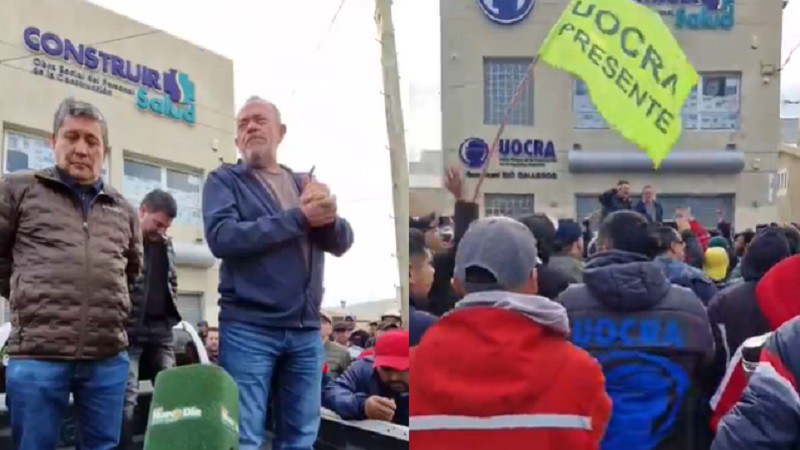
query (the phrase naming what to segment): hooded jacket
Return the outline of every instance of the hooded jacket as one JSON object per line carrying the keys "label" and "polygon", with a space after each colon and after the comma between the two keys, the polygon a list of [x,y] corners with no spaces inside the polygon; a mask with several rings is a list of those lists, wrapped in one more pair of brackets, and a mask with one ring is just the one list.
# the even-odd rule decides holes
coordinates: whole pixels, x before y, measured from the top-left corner
{"label": "hooded jacket", "polygon": [[410,390],[414,400],[411,404],[410,436],[415,448],[443,450],[490,448],[494,450],[530,449],[534,443],[537,450],[597,449],[610,415],[611,403],[605,392],[602,371],[594,359],[568,342],[569,326],[565,308],[545,298],[496,291],[469,294],[458,304],[455,310],[442,318],[428,330],[424,340],[412,351]]}
{"label": "hooded jacket", "polygon": [[[800,315],[800,301],[795,294],[800,291],[800,255],[785,259],[775,266],[756,284],[755,299],[758,317],[749,317],[751,324],[767,325],[764,333],[776,330],[785,323]],[[729,412],[740,398],[748,380],[741,365],[742,353],[741,344],[736,350],[727,367],[725,374],[711,402],[713,412],[712,421],[712,428],[716,429],[718,421]],[[787,291],[793,295],[786,295]]]}
{"label": "hooded jacket", "polygon": [[584,271],[584,284],[573,285],[558,299],[566,308],[572,328],[572,341],[599,359],[606,378],[606,387],[614,405],[614,411],[602,444],[603,450],[655,450],[695,448],[695,408],[699,403],[696,375],[713,353],[713,341],[706,312],[700,300],[688,289],[671,284],[659,267],[642,255],[613,250],[596,255],[589,260]]}
{"label": "hooded jacket", "polygon": [[711,450],[755,450],[759,449],[782,450],[795,450],[800,447],[800,395],[797,384],[800,380],[800,354],[796,351],[800,343],[800,319],[795,318],[780,327],[767,341],[761,352],[760,363],[745,388],[741,399],[729,414],[723,417]]}
{"label": "hooded jacket", "polygon": [[715,392],[725,373],[726,368],[734,353],[746,339],[766,333],[773,329],[765,317],[756,295],[757,286],[763,277],[777,264],[791,255],[788,242],[779,230],[766,230],[757,236],[751,243],[741,261],[743,282],[736,283],[719,292],[709,305],[708,312],[716,345],[716,352],[712,369],[708,372],[707,389],[709,393]]}

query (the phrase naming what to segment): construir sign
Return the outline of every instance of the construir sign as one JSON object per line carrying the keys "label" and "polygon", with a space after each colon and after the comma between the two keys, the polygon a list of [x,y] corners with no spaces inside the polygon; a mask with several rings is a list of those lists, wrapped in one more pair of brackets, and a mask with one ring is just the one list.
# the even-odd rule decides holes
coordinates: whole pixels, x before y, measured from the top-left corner
{"label": "construir sign", "polygon": [[[164,72],[159,71],[142,64],[138,64],[114,54],[97,49],[90,45],[75,43],[52,32],[42,32],[38,27],[28,26],[23,33],[23,40],[25,45],[31,52],[44,55],[44,58],[35,58],[32,73],[106,95],[111,95],[115,91],[135,96],[137,108],[193,125],[196,121],[195,90],[194,84],[187,75],[174,69]],[[73,66],[61,64],[63,61]]]}

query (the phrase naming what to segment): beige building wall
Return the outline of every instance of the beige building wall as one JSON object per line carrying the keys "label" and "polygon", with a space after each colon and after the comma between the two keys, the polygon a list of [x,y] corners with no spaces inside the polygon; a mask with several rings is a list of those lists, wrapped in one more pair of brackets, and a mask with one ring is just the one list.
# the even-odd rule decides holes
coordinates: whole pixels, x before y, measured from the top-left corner
{"label": "beige building wall", "polygon": [[[3,169],[9,169],[9,154],[27,153],[29,168],[53,163],[47,148],[38,148],[52,131],[54,112],[60,101],[69,96],[93,103],[102,111],[109,125],[110,151],[106,181],[121,191],[137,206],[143,194],[157,186],[175,194],[179,204],[179,216],[170,231],[176,244],[181,306],[187,319],[194,319],[198,308],[206,319],[216,322],[218,268],[203,239],[200,197],[204,177],[224,160],[235,161],[234,132],[233,66],[229,59],[84,1],[74,0],[0,0],[0,123]],[[74,62],[32,51],[24,43],[24,31],[28,26],[40,29],[40,37],[49,32],[76,45],[82,44],[153,69],[161,73],[174,69],[187,74],[194,85],[195,124],[190,124],[136,108],[136,84],[102,72],[85,68]],[[107,95],[73,84],[80,77],[98,87],[115,84],[123,89],[110,89]],[[53,79],[33,73],[44,64],[52,66]],[[163,97],[163,93],[147,89],[149,98]]]}
{"label": "beige building wall", "polygon": [[775,178],[773,187],[779,214],[779,222],[784,223],[800,223],[800,147],[789,145],[782,145],[779,154],[779,170]]}
{"label": "beige building wall", "polygon": [[[557,173],[557,179],[519,180],[486,180],[483,193],[525,194],[535,193],[535,209],[560,217],[576,217],[576,194],[597,194],[611,187],[619,179],[627,179],[637,191],[647,184],[653,185],[662,195],[735,194],[735,220],[738,228],[776,219],[778,208],[768,200],[770,176],[778,169],[779,111],[780,78],[775,69],[780,63],[781,12],[783,4],[781,0],[741,1],[735,3],[735,24],[732,30],[700,31],[678,30],[675,36],[698,72],[741,72],[740,91],[740,127],[734,131],[685,131],[673,150],[676,154],[686,152],[738,153],[744,168],[734,173],[714,173],[710,170],[689,174],[677,170],[654,173],[645,170],[572,173],[569,162],[574,156],[588,158],[607,153],[639,156],[635,147],[610,130],[576,130],[573,109],[573,77],[543,64],[536,66],[533,83],[533,126],[507,126],[504,137],[511,139],[538,139],[554,142],[558,161],[534,170]],[[533,58],[548,32],[567,5],[569,0],[537,1],[528,17],[515,25],[501,25],[491,22],[482,11],[478,0],[450,0],[441,2],[442,88],[443,144],[446,166],[463,166],[458,156],[459,146],[468,137],[480,137],[491,144],[499,125],[484,125],[484,57]],[[467,182],[470,193],[476,183],[473,178]],[[501,170],[495,161],[489,172]]]}

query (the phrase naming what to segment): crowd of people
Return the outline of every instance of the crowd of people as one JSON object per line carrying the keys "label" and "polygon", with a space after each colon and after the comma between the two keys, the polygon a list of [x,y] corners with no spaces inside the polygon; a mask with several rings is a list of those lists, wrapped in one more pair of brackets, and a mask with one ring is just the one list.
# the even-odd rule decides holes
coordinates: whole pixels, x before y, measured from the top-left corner
{"label": "crowd of people", "polygon": [[[643,187],[640,202],[631,201],[630,182],[620,181],[598,197],[599,225],[593,230],[591,218],[555,220],[542,213],[519,218],[493,217],[478,219],[478,206],[464,199],[462,176],[453,168],[445,176],[446,189],[457,199],[452,220],[432,216],[411,218],[409,279],[412,308],[410,317],[413,402],[410,411],[410,440],[422,448],[440,449],[483,448],[510,449],[560,449],[595,448],[606,450],[695,450],[796,449],[800,443],[800,397],[797,383],[800,361],[790,349],[800,344],[800,304],[793,301],[800,281],[800,232],[796,224],[766,224],[736,232],[719,212],[716,224],[701,224],[687,207],[666,211],[652,186]],[[453,233],[444,239],[441,228]]]}
{"label": "crowd of people", "polygon": [[[109,148],[109,124],[95,105],[68,98],[55,111],[51,140],[56,166],[37,171],[16,172],[0,178],[0,294],[9,300],[11,329],[7,344],[6,395],[13,444],[15,450],[54,450],[72,397],[80,447],[86,450],[128,449],[132,445],[140,377],[143,365],[156,374],[176,365],[173,328],[182,321],[177,307],[178,285],[175,251],[168,232],[180,206],[168,192],[154,189],[135,207],[100,176]],[[370,419],[408,423],[409,334],[400,328],[400,312],[389,312],[369,330],[356,330],[353,319],[335,323],[321,311],[325,254],[341,256],[351,248],[354,238],[350,224],[338,214],[335,195],[311,174],[296,173],[277,162],[277,150],[287,131],[277,107],[264,99],[251,97],[237,114],[236,141],[241,159],[210,172],[203,186],[202,207],[205,240],[212,254],[219,259],[219,328],[201,322],[199,329],[209,359],[231,376],[239,391],[239,450],[260,450],[266,441],[268,423],[273,424],[273,449],[313,450],[319,430],[323,404],[345,419]]]}

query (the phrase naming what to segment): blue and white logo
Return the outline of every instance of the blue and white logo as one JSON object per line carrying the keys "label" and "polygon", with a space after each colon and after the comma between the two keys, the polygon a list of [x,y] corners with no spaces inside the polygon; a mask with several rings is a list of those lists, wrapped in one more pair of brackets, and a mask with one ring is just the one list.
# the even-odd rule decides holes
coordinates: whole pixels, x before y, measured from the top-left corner
{"label": "blue and white logo", "polygon": [[478,3],[485,15],[492,21],[498,24],[505,25],[510,25],[518,23],[527,17],[534,8],[535,0],[478,0]]}
{"label": "blue and white logo", "polygon": [[459,149],[459,156],[462,163],[470,169],[478,169],[483,167],[488,158],[490,149],[487,143],[482,139],[473,137],[465,140],[461,145]]}

